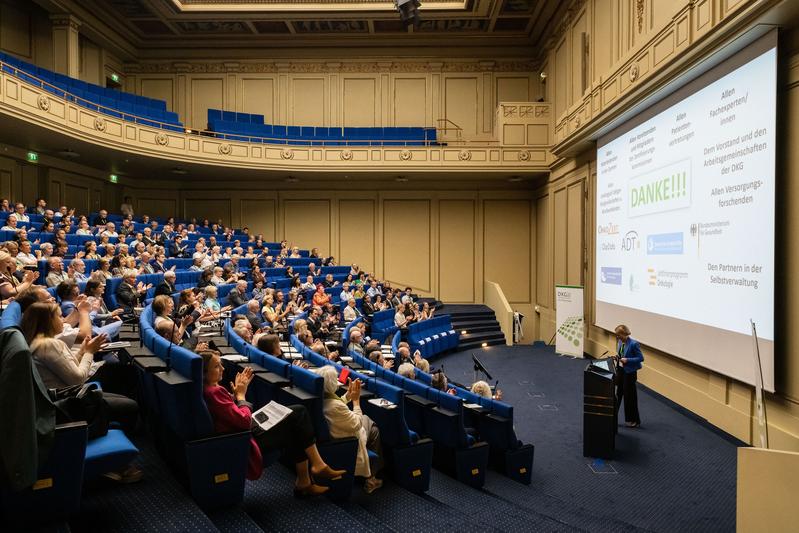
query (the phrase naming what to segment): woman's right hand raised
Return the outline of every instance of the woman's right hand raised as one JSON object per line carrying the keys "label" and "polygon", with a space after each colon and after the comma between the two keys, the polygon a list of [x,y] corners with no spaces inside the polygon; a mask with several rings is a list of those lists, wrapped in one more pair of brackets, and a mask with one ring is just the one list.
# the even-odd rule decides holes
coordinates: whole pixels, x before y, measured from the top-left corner
{"label": "woman's right hand raised", "polygon": [[101,346],[107,342],[108,338],[106,334],[100,334],[92,338],[87,337],[83,340],[81,348],[85,352],[93,354],[101,350]]}
{"label": "woman's right hand raised", "polygon": [[235,381],[230,383],[231,388],[236,399],[240,401],[245,400],[247,390],[249,385],[253,378],[253,371],[251,367],[246,367],[243,371],[238,373],[235,378]]}

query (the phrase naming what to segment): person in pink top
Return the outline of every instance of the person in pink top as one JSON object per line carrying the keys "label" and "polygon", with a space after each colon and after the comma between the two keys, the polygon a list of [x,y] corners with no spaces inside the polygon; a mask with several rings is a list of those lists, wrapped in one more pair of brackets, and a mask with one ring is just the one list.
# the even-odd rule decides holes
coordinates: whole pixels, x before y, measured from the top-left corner
{"label": "person in pink top", "polygon": [[263,471],[262,456],[267,453],[282,450],[294,460],[297,478],[294,489],[294,497],[305,498],[325,493],[330,488],[314,484],[313,479],[335,479],[345,474],[346,470],[334,470],[323,461],[316,446],[313,426],[307,410],[302,404],[289,406],[292,413],[275,426],[264,432],[252,419],[253,406],[245,399],[247,389],[253,377],[252,368],[247,368],[236,375],[235,382],[229,383],[233,394],[219,384],[224,374],[219,352],[211,350],[200,352],[203,362],[204,384],[204,397],[217,433],[225,433],[252,430],[247,479],[258,479]]}

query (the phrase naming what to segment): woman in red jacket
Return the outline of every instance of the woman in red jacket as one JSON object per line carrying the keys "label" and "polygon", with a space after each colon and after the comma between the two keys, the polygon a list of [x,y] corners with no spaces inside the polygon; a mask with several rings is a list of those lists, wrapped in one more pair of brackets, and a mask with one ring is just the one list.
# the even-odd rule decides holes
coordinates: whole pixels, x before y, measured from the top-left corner
{"label": "woman in red jacket", "polygon": [[217,433],[224,433],[251,430],[253,434],[251,441],[247,474],[248,479],[259,479],[263,469],[262,460],[263,454],[283,449],[294,460],[297,474],[294,490],[294,497],[301,498],[318,495],[328,491],[329,487],[316,485],[311,476],[320,479],[334,479],[345,474],[346,470],[335,470],[328,466],[321,457],[315,444],[314,430],[307,409],[301,405],[290,406],[292,413],[279,423],[267,431],[263,431],[258,425],[252,422],[252,405],[246,401],[245,397],[247,389],[253,377],[252,368],[247,368],[236,375],[235,382],[230,384],[233,394],[218,384],[224,374],[219,352],[208,350],[200,353],[203,359],[204,381],[204,396]]}

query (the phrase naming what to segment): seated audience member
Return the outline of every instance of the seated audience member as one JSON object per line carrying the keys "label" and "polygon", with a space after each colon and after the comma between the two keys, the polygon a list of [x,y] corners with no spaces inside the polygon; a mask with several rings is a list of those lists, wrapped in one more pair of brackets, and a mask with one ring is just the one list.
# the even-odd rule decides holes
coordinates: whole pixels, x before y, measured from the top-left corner
{"label": "seated audience member", "polygon": [[325,285],[319,284],[313,296],[312,300],[313,306],[323,306],[331,301],[330,297],[325,291]]}
{"label": "seated audience member", "polygon": [[377,310],[373,302],[371,297],[367,294],[363,296],[361,308],[363,315],[369,317],[374,314]]}
{"label": "seated audience member", "polygon": [[32,253],[32,246],[30,241],[24,240],[19,243],[19,250],[15,257],[17,266],[19,268],[24,270],[27,266],[38,270],[38,260],[35,254]]}
{"label": "seated audience member", "polygon": [[201,274],[197,284],[197,289],[205,289],[207,286],[212,285],[212,280],[213,274],[211,270],[204,270]]}
{"label": "seated audience member", "polygon": [[346,474],[345,470],[334,470],[326,464],[320,455],[315,443],[314,429],[307,409],[300,405],[288,406],[292,413],[268,431],[263,431],[251,418],[253,407],[245,400],[248,387],[253,378],[252,368],[248,368],[237,374],[229,392],[219,384],[223,376],[223,369],[219,352],[207,350],[202,352],[204,380],[204,396],[217,433],[225,433],[251,430],[253,434],[251,441],[247,474],[248,479],[258,479],[263,471],[262,455],[280,450],[295,462],[296,479],[294,487],[294,497],[303,498],[322,494],[330,488],[313,484],[312,477],[319,479],[333,479]]}
{"label": "seated audience member", "polygon": [[454,395],[457,393],[454,388],[449,387],[447,377],[442,371],[438,371],[433,373],[431,377],[431,385],[434,389]]}
{"label": "seated audience member", "polygon": [[91,305],[91,312],[94,313],[93,320],[94,325],[100,327],[112,322],[120,322],[123,309],[109,310],[104,300],[103,296],[105,289],[105,282],[94,279],[90,279],[86,284],[84,290],[84,294]]}
{"label": "seated audience member", "polygon": [[275,305],[274,300],[274,296],[271,294],[267,294],[264,299],[264,305],[261,311],[268,325],[270,325],[275,329],[285,332],[286,326],[284,323],[286,317],[289,312],[281,307]]}
{"label": "seated audience member", "polygon": [[408,363],[404,363],[399,366],[397,373],[402,376],[408,379],[415,380],[415,368],[412,364]]}
{"label": "seated audience member", "polygon": [[320,340],[316,340],[308,347],[314,352],[324,357],[328,360],[333,361],[339,361],[339,354],[337,350],[329,350],[326,343],[325,343]]}
{"label": "seated audience member", "polygon": [[394,323],[401,331],[406,332],[409,321],[404,312],[406,307],[400,303],[398,307],[395,308]]}
{"label": "seated audience member", "polygon": [[156,273],[154,268],[151,262],[151,257],[150,253],[146,251],[142,251],[139,255],[140,265],[140,269],[143,274],[152,274]]}
{"label": "seated audience member", "polygon": [[301,284],[300,288],[303,290],[307,291],[314,290],[316,289],[316,285],[314,282],[314,276],[312,275],[308,275],[305,282]]}
{"label": "seated audience member", "polygon": [[[154,327],[157,333],[167,340],[188,349],[193,350],[198,346],[197,338],[191,336],[188,330],[189,326],[193,323],[195,317],[191,314],[187,314],[181,317],[177,322],[173,319],[174,305],[174,301],[170,295],[160,295],[155,297],[152,304],[152,311],[155,316]],[[208,348],[205,344],[201,348]]]}
{"label": "seated audience member", "polygon": [[253,330],[257,330],[263,328],[263,319],[260,312],[260,304],[258,300],[252,298],[247,304],[247,312],[245,316],[252,326]]}
{"label": "seated audience member", "polygon": [[502,391],[499,389],[496,390],[496,394],[492,394],[490,386],[487,382],[481,380],[473,383],[470,389],[472,393],[476,394],[482,397],[487,399],[502,400]]}
{"label": "seated audience member", "polygon": [[335,281],[332,274],[327,274],[324,279],[322,283],[323,287],[326,288],[334,287],[334,286],[338,285],[338,281]]}
{"label": "seated audience member", "polygon": [[177,292],[175,284],[176,279],[176,275],[174,271],[169,270],[164,273],[163,277],[163,281],[157,285],[155,292],[155,296],[163,295],[170,296],[174,293]]}
{"label": "seated audience member", "polygon": [[[151,263],[154,273],[160,273],[165,272],[169,269],[165,265],[166,257],[163,252],[159,251],[155,256],[155,260]],[[175,270],[174,266],[170,269]]]}
{"label": "seated audience member", "polygon": [[108,222],[108,213],[105,209],[101,209],[96,216],[92,222],[92,226],[105,226]]}
{"label": "seated audience member", "polygon": [[102,258],[98,260],[98,265],[97,269],[93,272],[91,277],[101,279],[105,282],[113,277],[111,270],[110,261],[106,258]]}
{"label": "seated audience member", "polygon": [[343,311],[343,317],[346,322],[350,322],[362,316],[362,314],[356,306],[356,301],[353,297],[352,299],[348,300],[346,306]]}
{"label": "seated audience member", "polygon": [[363,335],[360,329],[356,328],[352,328],[350,331],[349,338],[348,350],[356,353],[360,355],[364,355]]}
{"label": "seated audience member", "polygon": [[230,291],[227,297],[227,305],[234,309],[239,307],[247,302],[246,292],[248,283],[244,280],[240,280],[236,282],[236,287]]}
{"label": "seated audience member", "polygon": [[354,298],[350,290],[350,283],[345,281],[342,285],[342,290],[339,296],[339,298],[341,305],[345,305],[345,303]]}
{"label": "seated audience member", "polygon": [[78,228],[75,233],[77,235],[87,236],[92,235],[92,231],[89,226],[88,222],[84,219],[78,223]]}
{"label": "seated audience member", "polygon": [[105,229],[98,234],[104,236],[111,238],[115,238],[119,236],[115,229],[115,225],[113,222],[109,222],[105,225]]}
{"label": "seated audience member", "polygon": [[[138,406],[134,400],[111,391],[115,384],[109,379],[105,379],[101,370],[103,363],[94,364],[94,355],[108,339],[103,334],[92,338],[85,337],[79,346],[72,349],[62,340],[56,337],[62,332],[64,326],[60,311],[56,304],[36,302],[30,305],[24,312],[21,327],[42,380],[46,388],[57,389],[82,384],[90,379],[100,381],[103,389],[103,399],[108,407],[110,419],[122,424],[124,430],[130,434],[135,428],[138,416]],[[130,468],[111,477],[119,481],[133,482],[141,478],[141,472]],[[118,368],[122,365],[110,365]],[[106,373],[110,378],[113,373]]]}
{"label": "seated audience member", "polygon": [[314,337],[326,337],[329,333],[327,324],[322,321],[322,309],[317,306],[313,306],[306,319],[308,329]]}
{"label": "seated audience member", "polygon": [[379,350],[379,344],[377,349],[367,353],[370,361],[381,366],[385,369],[393,370],[394,362],[392,359],[385,359],[381,350]]}
{"label": "seated audience member", "polygon": [[404,294],[402,294],[401,298],[401,302],[407,306],[408,305],[414,302],[414,300],[412,296],[412,288],[410,287],[406,287],[405,290]]}
{"label": "seated audience member", "polygon": [[419,313],[419,321],[424,320],[430,319],[433,315],[435,310],[431,308],[429,302],[423,302],[422,308]]}
{"label": "seated audience member", "polygon": [[[77,283],[71,280],[69,280],[59,284],[56,288],[56,294],[60,300],[60,309],[63,317],[67,317],[76,311],[77,304],[85,298],[80,298],[80,291]],[[110,321],[106,324],[96,324],[96,313],[93,308],[89,312],[89,317],[92,323],[92,332],[96,335],[104,334],[109,339],[114,339],[118,336],[121,326],[121,322],[116,320]]]}
{"label": "seated audience member", "polygon": [[85,273],[85,264],[83,260],[79,258],[71,260],[68,270],[67,274],[70,279],[77,283],[80,283],[88,281],[88,277]]}
{"label": "seated audience member", "polygon": [[226,279],[224,276],[224,269],[218,266],[213,268],[213,274],[210,280],[213,285],[217,286],[230,283],[234,283],[237,279],[230,278]]}
{"label": "seated audience member", "polygon": [[46,283],[48,287],[55,287],[61,283],[68,280],[69,278],[67,274],[63,269],[63,260],[59,257],[53,257],[48,260],[48,269],[49,271],[46,277]]}
{"label": "seated audience member", "polygon": [[133,314],[134,309],[140,306],[141,302],[144,298],[148,289],[152,287],[151,283],[146,285],[142,282],[136,282],[137,271],[132,269],[125,269],[122,274],[122,281],[117,288],[115,295],[119,304],[124,310],[126,314]]}
{"label": "seated audience member", "polygon": [[98,260],[101,258],[97,251],[97,243],[94,241],[86,241],[84,244],[84,258],[90,260]]}
{"label": "seated audience member", "polygon": [[169,253],[170,257],[177,258],[182,258],[189,257],[189,254],[187,250],[187,245],[182,243],[183,239],[181,235],[175,235],[172,242],[169,245]]}
{"label": "seated audience member", "polygon": [[204,307],[213,313],[217,314],[221,312],[225,312],[231,310],[230,306],[224,306],[223,308],[218,300],[218,291],[217,287],[213,285],[209,285],[204,290],[205,298],[203,302]]}
{"label": "seated audience member", "polygon": [[262,302],[266,294],[266,290],[264,287],[264,282],[260,280],[254,282],[252,294],[252,299],[257,301]]}
{"label": "seated audience member", "polygon": [[[382,481],[376,475],[382,468],[382,449],[378,427],[367,415],[363,414],[360,403],[361,389],[361,380],[349,380],[346,393],[340,398],[337,393],[339,385],[337,373],[333,366],[324,366],[314,371],[324,378],[324,394],[323,411],[332,438],[339,438],[356,437],[359,443],[354,475],[366,478],[364,489],[366,493],[371,493],[382,486]],[[370,458],[368,451],[372,451],[377,457]],[[347,406],[351,401],[352,410]]]}
{"label": "seated audience member", "polygon": [[17,224],[19,220],[15,214],[11,214],[7,217],[5,225],[0,228],[0,231],[12,231],[16,232],[20,229]]}

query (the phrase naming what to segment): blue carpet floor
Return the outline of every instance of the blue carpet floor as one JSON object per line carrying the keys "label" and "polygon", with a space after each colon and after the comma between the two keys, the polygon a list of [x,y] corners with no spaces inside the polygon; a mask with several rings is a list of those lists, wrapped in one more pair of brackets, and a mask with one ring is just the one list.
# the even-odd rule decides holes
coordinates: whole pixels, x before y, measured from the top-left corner
{"label": "blue carpet floor", "polygon": [[[643,429],[619,428],[616,459],[598,466],[582,455],[582,370],[587,362],[556,356],[550,347],[511,347],[499,346],[475,351],[500,384],[506,400],[515,406],[515,424],[519,439],[536,444],[531,486],[524,486],[489,470],[484,488],[476,491],[437,471],[432,472],[430,489],[425,495],[415,495],[389,482],[371,496],[356,488],[349,502],[337,505],[324,498],[308,501],[296,501],[291,494],[293,473],[277,464],[267,469],[260,481],[248,482],[243,504],[233,508],[206,513],[198,508],[144,435],[135,440],[142,451],[139,463],[147,474],[142,482],[124,487],[101,483],[86,488],[80,514],[64,524],[50,524],[43,532],[191,532],[216,531],[250,533],[265,531],[291,532],[492,531],[582,531],[586,532],[647,531],[735,531],[735,463],[737,442],[642,387],[639,399]],[[450,378],[467,384],[473,380],[470,350],[445,356],[433,362],[434,368],[443,364]],[[605,473],[594,473],[591,467],[600,467]]]}
{"label": "blue carpet floor", "polygon": [[[743,444],[674,407],[671,403],[639,384],[639,406],[643,427],[639,429],[620,428],[616,441],[617,457],[603,465],[593,465],[593,460],[582,457],[582,373],[587,361],[557,356],[551,347],[499,346],[445,356],[434,362],[434,367],[443,365],[448,376],[455,381],[470,383],[474,380],[470,354],[475,353],[499,384],[506,401],[514,405],[515,426],[519,439],[536,445],[532,482],[530,488],[500,487],[490,481],[484,488],[522,506],[557,517],[576,527],[582,527],[579,516],[607,517],[609,529],[629,527],[661,531],[699,530],[735,531],[736,447]],[[591,466],[599,467],[612,473],[594,473]],[[571,510],[579,521],[571,522],[566,515]]]}

